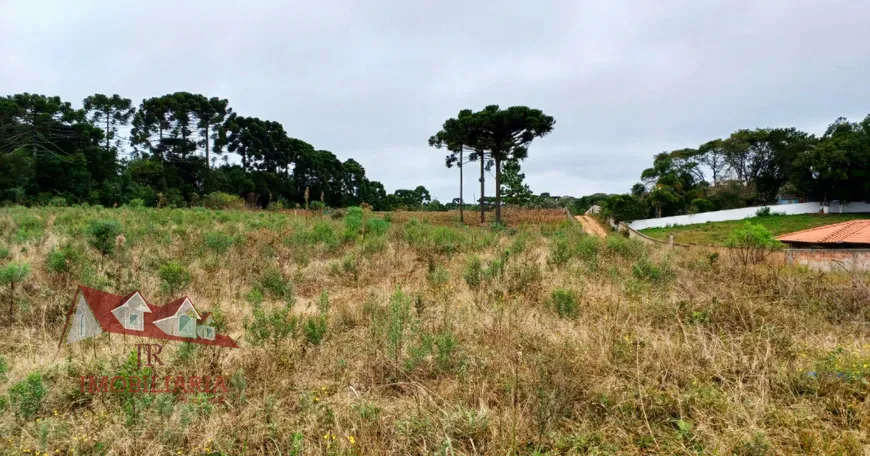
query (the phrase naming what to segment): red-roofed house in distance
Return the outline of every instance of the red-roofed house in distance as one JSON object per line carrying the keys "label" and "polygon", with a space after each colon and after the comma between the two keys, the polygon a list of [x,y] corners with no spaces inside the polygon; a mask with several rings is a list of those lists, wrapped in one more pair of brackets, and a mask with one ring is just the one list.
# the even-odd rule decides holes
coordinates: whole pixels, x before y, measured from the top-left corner
{"label": "red-roofed house in distance", "polygon": [[845,222],[818,227],[781,235],[777,239],[787,245],[786,260],[788,264],[800,264],[817,271],[870,271],[870,220],[852,220]]}
{"label": "red-roofed house in distance", "polygon": [[106,332],[141,337],[194,343],[207,345],[237,348],[235,341],[228,336],[217,334],[211,313],[199,313],[189,298],[185,296],[162,306],[152,305],[137,291],[121,296],[79,285],[71,308],[68,314],[62,335],[61,343],[71,344],[85,339],[96,337]]}

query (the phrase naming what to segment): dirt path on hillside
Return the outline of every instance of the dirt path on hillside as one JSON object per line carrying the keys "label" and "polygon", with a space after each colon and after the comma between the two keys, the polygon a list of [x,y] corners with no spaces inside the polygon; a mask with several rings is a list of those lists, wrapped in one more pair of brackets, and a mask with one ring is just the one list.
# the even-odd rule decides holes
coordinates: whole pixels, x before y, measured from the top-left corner
{"label": "dirt path on hillside", "polygon": [[596,220],[590,216],[582,215],[578,215],[574,218],[580,222],[585,232],[588,234],[602,238],[606,238],[607,234],[607,230]]}

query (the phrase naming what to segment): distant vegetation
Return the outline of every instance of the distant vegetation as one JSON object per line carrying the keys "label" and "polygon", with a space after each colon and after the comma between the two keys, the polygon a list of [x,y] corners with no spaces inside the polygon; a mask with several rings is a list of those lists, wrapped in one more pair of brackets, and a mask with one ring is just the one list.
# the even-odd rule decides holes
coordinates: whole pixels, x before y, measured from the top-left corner
{"label": "distant vegetation", "polygon": [[816,201],[870,201],[870,119],[868,115],[862,122],[852,122],[840,117],[819,137],[791,128],[740,130],[723,139],[715,139],[697,147],[659,153],[654,157],[653,166],[641,172],[641,182],[634,185],[629,194],[613,195],[600,194],[584,197],[587,201],[577,204],[576,210],[581,211],[594,203],[603,207],[605,215],[623,221],[678,215],[775,203],[778,196]]}

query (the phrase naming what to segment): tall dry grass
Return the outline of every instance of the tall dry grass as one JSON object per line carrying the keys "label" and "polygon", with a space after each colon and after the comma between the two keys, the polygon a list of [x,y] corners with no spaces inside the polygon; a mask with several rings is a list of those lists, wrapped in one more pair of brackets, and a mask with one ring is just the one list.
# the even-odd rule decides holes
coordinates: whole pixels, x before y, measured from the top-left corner
{"label": "tall dry grass", "polygon": [[[618,236],[600,242],[570,225],[496,229],[445,227],[415,220],[393,221],[384,233],[369,214],[296,220],[291,215],[260,212],[76,208],[31,209],[11,208],[0,211],[0,239],[9,252],[3,262],[28,262],[33,270],[16,295],[14,320],[5,324],[0,349],[0,446],[5,453],[132,454],[225,454],[865,454],[868,445],[870,357],[868,276],[813,273],[776,264],[744,267],[705,253],[653,249]],[[234,351],[168,343],[160,373],[226,375],[230,392],[219,405],[197,400],[182,402],[171,395],[136,397],[81,394],[78,376],[132,371],[128,358],[138,340],[112,335],[57,350],[63,318],[78,283],[122,294],[138,288],[155,304],[171,299],[157,272],[162,264],[180,261],[192,278],[184,291],[202,311],[215,311],[222,329],[242,346]],[[124,243],[104,258],[87,242],[90,220],[112,218],[122,225]]]}

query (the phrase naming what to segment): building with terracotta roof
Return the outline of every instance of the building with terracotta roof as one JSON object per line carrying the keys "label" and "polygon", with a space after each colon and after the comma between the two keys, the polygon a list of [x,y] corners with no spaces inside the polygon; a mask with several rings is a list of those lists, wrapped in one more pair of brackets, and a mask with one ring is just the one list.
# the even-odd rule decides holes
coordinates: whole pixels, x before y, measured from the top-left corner
{"label": "building with terracotta roof", "polygon": [[853,220],[845,222],[808,229],[779,236],[778,240],[791,246],[800,247],[839,248],[853,248],[857,247],[870,248],[870,220]]}
{"label": "building with terracotta roof", "polygon": [[79,286],[65,323],[61,341],[70,344],[106,333],[113,333],[133,336],[236,348],[237,344],[228,336],[217,334],[212,314],[198,312],[187,295],[162,306],[158,306],[148,303],[138,290],[121,296],[83,286]]}
{"label": "building with terracotta roof", "polygon": [[790,264],[802,264],[814,270],[825,271],[850,271],[859,270],[863,271],[870,270],[870,220],[853,220],[845,222],[803,230],[779,236],[778,240],[786,244],[789,248],[786,252],[786,261]]}

